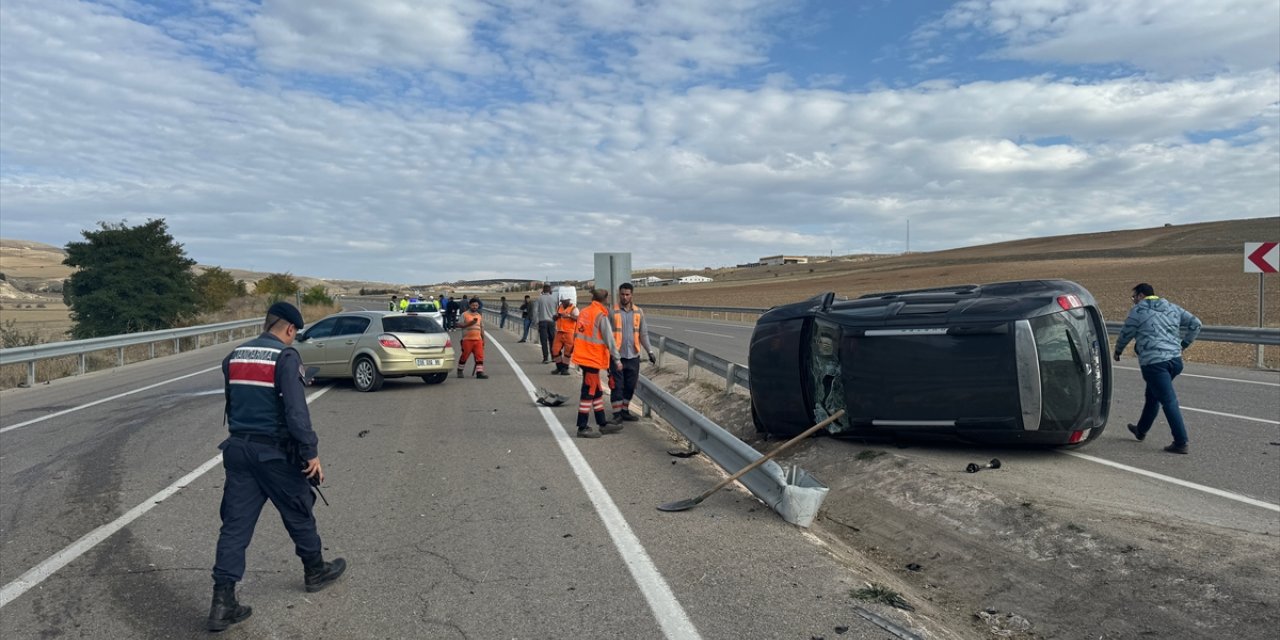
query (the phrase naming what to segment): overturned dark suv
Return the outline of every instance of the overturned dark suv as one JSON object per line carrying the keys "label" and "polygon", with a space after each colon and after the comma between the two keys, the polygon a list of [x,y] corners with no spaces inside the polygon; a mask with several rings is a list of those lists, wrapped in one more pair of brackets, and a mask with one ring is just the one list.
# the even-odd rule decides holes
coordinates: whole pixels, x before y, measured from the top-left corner
{"label": "overturned dark suv", "polygon": [[1094,440],[1103,432],[1109,412],[1112,378],[1105,324],[1092,295],[1077,283],[1063,280],[1035,280],[873,294],[850,300],[837,300],[833,293],[771,309],[760,318],[752,334],[749,357],[753,416],[758,430],[781,437],[796,434],[843,408],[847,413],[827,429],[832,435],[852,437],[949,436],[973,441],[1068,445]]}

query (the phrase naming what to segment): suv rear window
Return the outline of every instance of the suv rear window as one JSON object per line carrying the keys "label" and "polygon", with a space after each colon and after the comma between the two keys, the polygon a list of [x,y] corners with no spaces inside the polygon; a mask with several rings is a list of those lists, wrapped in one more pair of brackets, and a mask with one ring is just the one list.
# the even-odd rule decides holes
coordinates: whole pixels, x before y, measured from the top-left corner
{"label": "suv rear window", "polygon": [[439,333],[444,331],[440,324],[429,316],[389,316],[382,319],[383,330],[387,332],[418,333]]}
{"label": "suv rear window", "polygon": [[1093,340],[1087,313],[1084,309],[1073,309],[1030,319],[1040,362],[1040,375],[1042,387],[1042,428],[1071,429],[1086,413],[1086,407],[1097,402],[1099,394],[1091,393],[1090,385],[1099,381],[1096,358],[1098,350]]}

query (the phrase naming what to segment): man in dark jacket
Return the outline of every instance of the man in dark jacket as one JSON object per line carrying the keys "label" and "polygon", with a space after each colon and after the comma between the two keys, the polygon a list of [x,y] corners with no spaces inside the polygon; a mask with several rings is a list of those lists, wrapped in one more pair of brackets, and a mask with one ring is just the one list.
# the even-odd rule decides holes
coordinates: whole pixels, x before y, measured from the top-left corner
{"label": "man in dark jacket", "polygon": [[222,362],[227,421],[230,435],[221,445],[225,475],[220,513],[222,522],[213,571],[214,589],[207,629],[218,632],[249,617],[252,608],[238,604],[234,587],[243,577],[246,561],[245,555],[264,502],[269,499],[279,512],[304,568],[305,591],[316,592],[330,585],[346,570],[343,558],[325,562],[312,508],[315,500],[310,485],[323,482],[324,475],[318,455],[318,439],[312,428],[304,391],[303,372],[299,354],[291,346],[304,321],[296,306],[280,301],[269,308],[264,324],[264,334],[234,349]]}
{"label": "man in dark jacket", "polygon": [[1189,439],[1172,382],[1183,371],[1182,352],[1192,344],[1200,332],[1201,323],[1198,318],[1175,304],[1155,295],[1153,287],[1145,282],[1133,287],[1131,298],[1134,304],[1117,340],[1113,356],[1117,362],[1129,341],[1134,341],[1142,375],[1146,385],[1144,406],[1138,424],[1129,424],[1128,428],[1139,441],[1143,440],[1151,427],[1161,407],[1172,431],[1173,443],[1163,450],[1171,453],[1188,454]]}

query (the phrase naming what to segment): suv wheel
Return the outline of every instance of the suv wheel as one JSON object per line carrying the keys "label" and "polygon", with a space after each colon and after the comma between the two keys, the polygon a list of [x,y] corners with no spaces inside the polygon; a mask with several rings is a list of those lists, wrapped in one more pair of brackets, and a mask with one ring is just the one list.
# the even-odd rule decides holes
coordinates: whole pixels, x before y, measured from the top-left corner
{"label": "suv wheel", "polygon": [[382,386],[384,379],[372,359],[366,356],[361,356],[354,362],[352,375],[355,387],[358,391],[365,392],[370,392],[377,391]]}
{"label": "suv wheel", "polygon": [[444,382],[448,376],[448,372],[443,372],[441,373],[435,373],[422,376],[423,381],[428,384],[439,384]]}

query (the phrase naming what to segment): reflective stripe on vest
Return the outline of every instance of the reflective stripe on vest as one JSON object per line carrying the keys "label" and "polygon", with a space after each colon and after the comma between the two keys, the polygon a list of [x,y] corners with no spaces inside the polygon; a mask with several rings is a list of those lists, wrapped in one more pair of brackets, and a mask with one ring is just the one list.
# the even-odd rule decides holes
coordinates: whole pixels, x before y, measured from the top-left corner
{"label": "reflective stripe on vest", "polygon": [[233,350],[227,364],[227,419],[230,433],[253,433],[281,437],[285,432],[283,402],[275,385],[277,362],[285,347],[278,341],[260,337],[241,345]]}
{"label": "reflective stripe on vest", "polygon": [[[634,343],[634,349],[637,354],[641,352],[640,329],[643,312],[638,306],[633,305],[631,311],[633,312],[632,319],[632,336]],[[622,346],[622,310],[618,307],[614,307],[614,311],[612,315],[615,345],[619,351],[621,358]]]}
{"label": "reflective stripe on vest", "polygon": [[607,369],[610,361],[610,353],[604,338],[597,333],[597,321],[601,315],[608,315],[608,311],[601,303],[593,302],[579,317],[576,327],[575,339],[571,363],[597,369]]}

